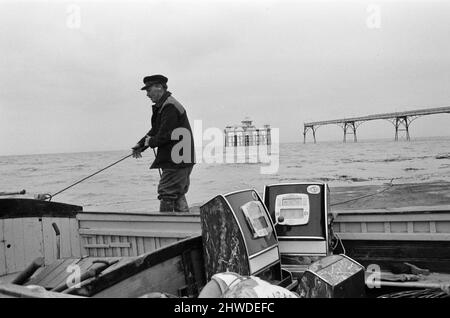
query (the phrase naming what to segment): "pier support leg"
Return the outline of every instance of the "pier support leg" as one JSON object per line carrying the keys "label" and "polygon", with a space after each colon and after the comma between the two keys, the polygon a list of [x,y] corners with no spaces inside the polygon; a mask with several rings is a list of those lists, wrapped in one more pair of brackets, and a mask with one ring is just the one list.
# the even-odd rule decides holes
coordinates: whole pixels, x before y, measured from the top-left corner
{"label": "pier support leg", "polygon": [[344,134],[343,138],[343,142],[346,143],[346,138],[347,128],[347,124],[344,124],[343,129]]}
{"label": "pier support leg", "polygon": [[[411,120],[407,117],[409,116],[403,116],[401,117],[397,117],[396,116],[394,125],[395,127],[395,141],[398,141],[398,132],[401,131],[405,131],[406,140],[409,141],[410,141],[409,127]],[[405,128],[401,128],[402,125]]]}
{"label": "pier support leg", "polygon": [[318,127],[310,126],[304,126],[304,132],[303,130],[304,140],[304,145],[306,142],[306,136],[308,131],[311,130],[312,132],[314,143],[316,143],[316,131]]}
{"label": "pier support leg", "polygon": [[351,132],[354,136],[354,142],[357,142],[357,137],[356,133],[357,125],[356,126],[355,122],[345,122],[343,126],[342,126],[344,134],[343,138],[343,142],[346,143],[346,139],[347,131],[348,127],[349,129],[350,127],[352,132]]}

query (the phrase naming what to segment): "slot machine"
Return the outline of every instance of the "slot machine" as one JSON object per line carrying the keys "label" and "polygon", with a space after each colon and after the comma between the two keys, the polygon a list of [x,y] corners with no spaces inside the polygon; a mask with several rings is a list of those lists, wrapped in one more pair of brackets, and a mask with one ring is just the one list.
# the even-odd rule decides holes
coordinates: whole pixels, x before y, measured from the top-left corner
{"label": "slot machine", "polygon": [[303,272],[310,264],[319,259],[330,254],[329,243],[328,215],[329,201],[329,189],[326,183],[284,183],[264,186],[264,201],[274,225],[278,240],[283,267],[294,272]]}
{"label": "slot machine", "polygon": [[255,275],[274,284],[285,287],[292,283],[292,277],[289,272],[282,270],[277,235],[269,214],[262,200],[255,190],[249,189],[216,196],[203,205],[200,209],[203,246],[207,281],[216,273],[230,271],[246,276]]}

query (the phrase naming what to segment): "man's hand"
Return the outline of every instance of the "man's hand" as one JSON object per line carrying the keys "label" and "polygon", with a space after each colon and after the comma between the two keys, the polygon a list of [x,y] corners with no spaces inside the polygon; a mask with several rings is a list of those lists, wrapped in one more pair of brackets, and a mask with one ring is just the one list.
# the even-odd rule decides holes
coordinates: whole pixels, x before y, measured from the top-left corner
{"label": "man's hand", "polygon": [[133,158],[139,159],[137,158],[142,158],[141,152],[142,154],[142,149],[140,145],[138,144],[137,144],[133,147],[132,148],[132,154]]}

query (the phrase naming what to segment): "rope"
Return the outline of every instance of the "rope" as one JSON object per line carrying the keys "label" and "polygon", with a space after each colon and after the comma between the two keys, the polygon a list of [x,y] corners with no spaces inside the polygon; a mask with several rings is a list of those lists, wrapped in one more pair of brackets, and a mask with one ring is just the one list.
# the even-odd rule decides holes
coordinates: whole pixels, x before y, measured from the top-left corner
{"label": "rope", "polygon": [[42,195],[42,199],[51,201],[52,198],[57,195],[80,183],[93,176],[107,169],[132,156],[132,154],[131,154],[122,158],[102,169],[78,181],[59,191],[53,194],[46,194]]}
{"label": "rope", "polygon": [[410,290],[392,293],[379,296],[378,298],[450,298],[450,295],[443,291],[439,289],[424,289],[422,290]]}
{"label": "rope", "polygon": [[386,187],[373,193],[361,196],[347,200],[339,202],[332,204],[329,205],[332,206],[333,206],[342,204],[358,200],[368,197],[376,195],[384,192],[391,188],[391,187],[395,185],[391,182],[395,179],[393,177],[390,181],[390,184]]}

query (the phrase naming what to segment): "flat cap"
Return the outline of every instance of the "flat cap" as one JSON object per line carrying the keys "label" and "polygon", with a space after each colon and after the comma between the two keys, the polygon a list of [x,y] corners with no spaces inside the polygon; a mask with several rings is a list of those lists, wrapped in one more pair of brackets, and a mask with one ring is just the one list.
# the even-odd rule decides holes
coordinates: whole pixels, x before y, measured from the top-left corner
{"label": "flat cap", "polygon": [[145,90],[149,87],[154,84],[167,84],[168,80],[168,78],[162,75],[156,74],[158,75],[153,75],[144,77],[143,81],[145,85],[145,86],[141,88],[141,90]]}

